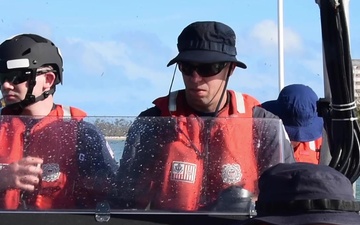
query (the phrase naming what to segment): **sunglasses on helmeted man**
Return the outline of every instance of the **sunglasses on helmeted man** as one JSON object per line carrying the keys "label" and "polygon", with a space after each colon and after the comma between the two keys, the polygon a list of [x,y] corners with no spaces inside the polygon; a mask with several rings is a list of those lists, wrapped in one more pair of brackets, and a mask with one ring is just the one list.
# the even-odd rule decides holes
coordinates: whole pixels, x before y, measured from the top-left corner
{"label": "sunglasses on helmeted man", "polygon": [[179,69],[183,74],[188,76],[192,76],[193,72],[196,71],[199,76],[204,77],[210,77],[215,75],[219,73],[225,68],[227,64],[226,62],[210,63],[194,65],[194,64],[187,62],[179,62]]}
{"label": "sunglasses on helmeted man", "polygon": [[[29,70],[13,70],[15,71],[4,72],[0,72],[0,85],[2,85],[7,81],[12,84],[16,85],[24,82],[28,80],[31,73],[31,71]],[[44,73],[53,72],[57,72],[54,70],[44,70],[42,71],[38,71],[37,70],[36,75],[46,74]]]}

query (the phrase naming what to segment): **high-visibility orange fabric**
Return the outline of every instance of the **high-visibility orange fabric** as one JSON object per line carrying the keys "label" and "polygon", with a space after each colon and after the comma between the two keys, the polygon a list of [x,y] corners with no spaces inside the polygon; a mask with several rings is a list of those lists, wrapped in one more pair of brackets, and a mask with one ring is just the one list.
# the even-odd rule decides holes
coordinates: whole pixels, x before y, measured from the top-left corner
{"label": "high-visibility orange fabric", "polygon": [[[16,162],[26,156],[40,157],[44,160],[42,167],[44,172],[42,180],[39,187],[32,193],[27,193],[28,197],[24,200],[28,207],[39,209],[70,208],[74,207],[74,201],[77,196],[73,188],[78,176],[76,158],[77,127],[78,121],[86,116],[85,112],[75,108],[70,107],[71,118],[64,118],[64,111],[61,105],[56,105],[55,109],[51,111],[49,115],[43,118],[32,127],[27,129],[22,119],[18,116],[2,116],[1,120],[0,133],[1,142],[0,145],[0,164],[4,165]],[[18,209],[21,205],[23,200],[20,195],[21,191],[17,189],[7,189],[0,195],[0,209]]]}
{"label": "high-visibility orange fabric", "polygon": [[315,164],[319,164],[320,160],[320,151],[322,143],[322,137],[319,138],[313,141],[307,142],[300,142],[298,146],[294,149],[294,156],[296,161],[299,162],[306,162]]}
{"label": "high-visibility orange fabric", "polygon": [[[257,163],[254,148],[254,143],[252,131],[253,127],[252,108],[260,103],[250,96],[242,94],[239,96],[230,90],[230,101],[219,113],[217,117],[208,120],[198,117],[186,103],[184,91],[179,91],[174,99],[167,97],[158,98],[154,103],[161,111],[163,116],[171,116],[175,118],[177,135],[174,140],[164,145],[158,161],[154,171],[150,171],[145,176],[153,181],[150,192],[144,191],[144,195],[156,197],[151,199],[151,207],[156,209],[179,210],[191,211],[196,210],[216,200],[221,191],[232,185],[237,185],[255,193],[258,176]],[[173,99],[176,103],[175,110],[169,111],[169,105]],[[147,196],[138,196],[144,202]],[[238,108],[243,108],[244,112],[239,112]]]}

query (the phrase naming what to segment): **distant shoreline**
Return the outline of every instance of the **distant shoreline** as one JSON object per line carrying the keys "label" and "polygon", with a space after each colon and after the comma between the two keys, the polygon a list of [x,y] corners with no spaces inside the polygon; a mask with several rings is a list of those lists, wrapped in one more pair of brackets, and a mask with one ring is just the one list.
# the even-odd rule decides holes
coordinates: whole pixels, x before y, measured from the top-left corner
{"label": "distant shoreline", "polygon": [[108,140],[125,140],[126,138],[126,136],[105,136],[105,139]]}

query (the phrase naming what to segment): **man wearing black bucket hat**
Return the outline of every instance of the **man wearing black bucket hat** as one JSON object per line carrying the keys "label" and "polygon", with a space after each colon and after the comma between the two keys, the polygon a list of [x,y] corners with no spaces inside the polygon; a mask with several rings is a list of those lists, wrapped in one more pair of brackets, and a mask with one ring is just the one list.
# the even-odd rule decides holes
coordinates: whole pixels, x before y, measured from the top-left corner
{"label": "man wearing black bucket hat", "polygon": [[261,176],[259,180],[259,195],[256,204],[257,215],[253,218],[237,224],[246,225],[360,225],[360,217],[359,213],[360,207],[360,202],[355,201],[352,185],[348,178],[338,171],[326,165],[317,165],[308,163],[298,162],[291,164],[286,164],[280,163],[266,170]]}
{"label": "man wearing black bucket hat", "polygon": [[[168,66],[176,63],[182,74],[185,86],[184,90],[169,92],[167,96],[161,97],[154,101],[155,106],[141,113],[130,129],[126,142],[118,174],[119,203],[128,208],[143,208],[147,206],[153,209],[184,211],[209,210],[224,211],[238,211],[243,205],[250,206],[244,200],[255,194],[258,175],[268,167],[282,161],[294,162],[293,154],[290,143],[285,137],[285,133],[281,125],[274,115],[257,106],[259,102],[251,96],[227,90],[227,83],[235,68],[239,67],[245,69],[247,65],[236,59],[235,34],[230,27],[220,22],[208,21],[190,23],[181,33],[178,38],[178,45],[179,54],[169,62]],[[260,121],[253,118],[271,118],[271,121]],[[239,202],[233,200],[230,207],[229,198],[239,198]],[[156,121],[148,118],[158,117]]]}

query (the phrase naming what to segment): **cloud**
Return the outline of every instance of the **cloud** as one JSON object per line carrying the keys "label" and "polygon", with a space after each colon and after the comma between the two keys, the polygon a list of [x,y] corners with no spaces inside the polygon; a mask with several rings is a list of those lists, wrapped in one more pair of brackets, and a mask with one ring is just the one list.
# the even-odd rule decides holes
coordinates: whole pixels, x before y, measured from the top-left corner
{"label": "cloud", "polygon": [[[53,32],[52,28],[54,28],[47,23],[42,21],[36,20],[27,20],[23,25],[22,30],[25,31],[31,32],[46,37],[44,38],[52,39]],[[55,40],[54,41],[55,43]]]}
{"label": "cloud", "polygon": [[169,76],[165,66],[170,57],[172,50],[162,44],[160,40],[157,39],[150,34],[145,34],[141,32],[129,32],[120,34],[118,40],[89,40],[77,38],[67,38],[68,45],[67,48],[69,55],[72,55],[72,59],[78,61],[83,69],[88,73],[93,75],[117,73],[121,72],[122,75],[128,79],[132,80],[137,79],[147,79],[149,82],[160,81],[165,77]]}
{"label": "cloud", "polygon": [[[258,45],[255,45],[262,47],[259,49],[266,51],[277,51],[278,45],[278,26],[274,21],[270,20],[264,20],[254,26],[250,33],[249,37],[254,38]],[[284,51],[288,53],[297,53],[302,52],[303,48],[302,38],[294,31],[290,28],[284,27],[283,31],[284,41]]]}
{"label": "cloud", "polygon": [[72,48],[73,49],[77,49],[77,51],[69,53],[73,55],[77,55],[73,58],[77,58],[83,68],[88,72],[92,74],[100,74],[105,71],[108,66],[121,66],[123,61],[127,59],[126,47],[121,43],[114,41],[93,41],[84,39],[76,38],[68,38],[67,40],[70,46],[70,52]]}
{"label": "cloud", "polygon": [[[173,53],[171,48],[165,45],[154,35],[149,33],[132,31],[114,34],[112,38],[102,38],[98,40],[81,38],[80,37],[66,38],[63,44],[63,53],[65,61],[65,86],[61,87],[56,95],[59,102],[63,102],[90,110],[89,113],[93,115],[129,115],[136,115],[142,110],[146,109],[156,97],[166,95],[170,85],[173,68],[167,68],[166,64],[170,57]],[[95,109],[95,105],[101,105],[101,109]],[[180,82],[174,85],[179,85]]]}
{"label": "cloud", "polygon": [[[263,20],[246,30],[244,29],[237,32],[239,37],[237,41],[239,52],[238,58],[243,61],[248,65],[248,69],[244,71],[237,71],[235,75],[229,83],[229,87],[249,94],[260,100],[261,102],[276,98],[279,91],[278,33],[277,24],[271,20]],[[284,42],[285,64],[284,79],[285,85],[293,83],[303,83],[312,87],[317,90],[318,95],[322,93],[323,86],[322,67],[321,39],[317,41],[305,36],[301,35],[292,28],[284,27]]]}

